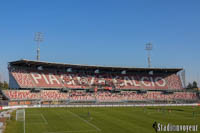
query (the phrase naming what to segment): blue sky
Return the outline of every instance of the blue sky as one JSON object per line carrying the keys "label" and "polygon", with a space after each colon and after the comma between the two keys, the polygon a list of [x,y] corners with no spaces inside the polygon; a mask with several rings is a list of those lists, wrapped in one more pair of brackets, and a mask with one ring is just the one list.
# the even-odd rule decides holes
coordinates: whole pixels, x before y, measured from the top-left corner
{"label": "blue sky", "polygon": [[25,59],[35,60],[36,52],[36,43],[33,41],[34,33],[39,31],[44,33],[44,41],[41,45],[41,60],[45,61],[71,63],[79,64],[124,66],[147,67],[146,51],[144,49],[145,43],[149,42],[153,43],[152,62],[153,67],[183,67],[186,71],[187,81],[197,80],[200,81],[200,64],[199,60],[200,56],[200,1],[196,0],[191,1],[187,0],[136,0],[62,0],[28,0],[22,0],[12,1],[8,0],[6,1],[1,1],[0,6],[0,67],[1,79],[8,79],[7,62],[24,58]]}

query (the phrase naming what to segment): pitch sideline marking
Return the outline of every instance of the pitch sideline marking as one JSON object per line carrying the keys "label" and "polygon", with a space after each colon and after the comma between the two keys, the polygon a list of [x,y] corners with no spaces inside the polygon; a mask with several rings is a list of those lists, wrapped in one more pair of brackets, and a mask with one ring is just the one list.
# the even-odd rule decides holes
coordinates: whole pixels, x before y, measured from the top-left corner
{"label": "pitch sideline marking", "polygon": [[46,125],[47,123],[48,125],[48,122],[42,113],[40,114]]}
{"label": "pitch sideline marking", "polygon": [[82,118],[76,114],[68,110],[68,112],[72,114],[74,116],[75,116],[83,121],[89,125],[93,127],[98,131],[100,131],[102,130],[93,124]]}
{"label": "pitch sideline marking", "polygon": [[80,130],[78,131],[65,131],[51,132],[43,132],[46,133],[68,133],[81,132],[99,132],[96,130]]}
{"label": "pitch sideline marking", "polygon": [[38,114],[28,114],[28,116],[36,116],[40,114]]}

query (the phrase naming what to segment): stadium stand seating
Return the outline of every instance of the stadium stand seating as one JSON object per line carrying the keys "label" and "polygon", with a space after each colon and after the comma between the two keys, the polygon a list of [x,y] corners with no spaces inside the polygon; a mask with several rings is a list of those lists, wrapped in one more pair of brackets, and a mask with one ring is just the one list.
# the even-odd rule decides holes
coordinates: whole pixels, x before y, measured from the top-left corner
{"label": "stadium stand seating", "polygon": [[18,84],[23,86],[24,87],[30,88],[35,86],[34,85],[31,79],[30,78],[30,73],[29,73],[25,70],[14,68],[11,70],[11,73],[14,78],[18,83]]}
{"label": "stadium stand seating", "polygon": [[3,92],[6,97],[11,100],[27,100],[27,99],[31,100],[35,99],[39,99],[40,97],[39,93],[32,93],[28,90],[4,90]]}
{"label": "stadium stand seating", "polygon": [[62,93],[57,90],[42,90],[40,94],[40,99],[45,100],[43,101],[48,100],[46,101],[51,100],[55,100],[53,101],[60,100],[65,100],[69,97],[68,93]]}
{"label": "stadium stand seating", "polygon": [[[37,105],[39,100],[43,104],[71,103],[78,102],[95,102],[99,103],[110,102],[142,102],[146,103],[146,101],[162,101],[166,102],[171,101],[195,101],[199,99],[196,92],[192,92],[185,90],[182,86],[182,79],[176,74],[183,69],[164,69],[156,68],[152,69],[140,68],[125,68],[101,67],[100,73],[94,73],[98,67],[94,66],[87,66],[64,64],[59,64],[40,62],[22,60],[15,62],[9,64],[10,84],[11,88],[18,88],[18,90],[6,90],[2,91],[3,95],[10,100],[9,105],[24,104],[32,104],[33,100]],[[127,73],[121,73],[123,69],[127,69]],[[72,71],[66,70],[71,67],[74,67]],[[47,67],[43,69],[38,69],[37,66],[42,67]],[[30,91],[35,89],[39,92]],[[155,72],[149,74],[150,70]]]}
{"label": "stadium stand seating", "polygon": [[180,77],[175,74],[171,74],[165,75],[167,74],[147,75],[139,75],[141,74],[133,75],[111,74],[87,74],[82,72],[76,73],[63,72],[49,71],[45,71],[27,70],[23,70],[17,69],[15,68],[10,71],[11,74],[17,82],[21,89],[22,88],[34,88],[32,87],[39,88],[64,88],[62,87],[69,88],[79,88],[83,89],[90,88],[94,86],[101,86],[102,88],[106,88],[110,87],[112,89],[132,89],[136,90],[138,89],[155,90],[155,89],[159,90],[168,89],[175,90],[183,89],[182,87]]}
{"label": "stadium stand seating", "polygon": [[116,102],[121,101],[123,97],[121,97],[123,96],[116,93],[104,92],[98,92],[96,95],[96,99],[100,102]]}
{"label": "stadium stand seating", "polygon": [[33,93],[29,91],[31,90],[4,90],[3,92],[5,96],[11,100],[41,100],[43,101],[48,100],[46,101],[51,100],[55,100],[53,101],[60,100],[65,100],[69,97],[68,94],[69,93],[61,93],[57,90],[43,90],[39,93]]}
{"label": "stadium stand seating", "polygon": [[95,101],[95,98],[94,93],[79,92],[76,92],[74,91],[70,93],[70,101]]}
{"label": "stadium stand seating", "polygon": [[80,101],[95,101],[95,100],[99,102],[111,102],[130,101],[145,101],[149,100],[156,101],[164,101],[183,100],[194,100],[198,99],[196,93],[190,92],[175,92],[171,94],[163,94],[162,92],[156,91],[155,92],[151,91],[150,91],[146,93],[140,93],[142,94],[132,91],[126,91],[118,93],[112,93],[108,91],[98,92],[95,93],[75,91],[68,93],[61,93],[60,91],[56,90],[43,90],[39,93],[33,93],[28,90],[4,90],[3,93],[11,100],[34,100],[39,99],[43,101],[57,101],[61,100]]}
{"label": "stadium stand seating", "polygon": [[126,91],[128,92],[115,93],[105,92],[101,92],[96,95],[97,100],[102,101],[134,101],[144,101],[148,100],[161,101],[184,100],[195,100],[199,97],[196,96],[196,93],[188,92],[176,92],[172,94],[163,94],[160,92],[150,92],[139,94],[136,92]]}

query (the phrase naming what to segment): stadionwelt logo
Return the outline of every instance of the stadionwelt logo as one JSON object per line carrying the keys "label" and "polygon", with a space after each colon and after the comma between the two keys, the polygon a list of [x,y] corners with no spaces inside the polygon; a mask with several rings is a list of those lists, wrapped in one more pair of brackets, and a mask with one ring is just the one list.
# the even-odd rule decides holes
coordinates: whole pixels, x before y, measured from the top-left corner
{"label": "stadionwelt logo", "polygon": [[167,123],[169,124],[163,124],[155,122],[154,122],[152,127],[154,128],[156,132],[197,132],[198,130],[198,125],[180,125],[176,124],[178,125]]}

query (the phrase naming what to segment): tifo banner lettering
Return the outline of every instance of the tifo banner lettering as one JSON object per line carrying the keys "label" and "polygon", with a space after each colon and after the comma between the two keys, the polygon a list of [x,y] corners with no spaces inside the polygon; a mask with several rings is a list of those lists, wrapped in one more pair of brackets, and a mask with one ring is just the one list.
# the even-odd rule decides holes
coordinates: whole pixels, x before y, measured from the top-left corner
{"label": "tifo banner lettering", "polygon": [[14,70],[16,71],[11,71],[11,74],[20,86],[22,88],[28,87],[29,88],[35,87],[44,88],[65,88],[63,87],[70,88],[89,88],[98,87],[100,86],[105,88],[106,89],[118,88],[119,89],[181,89],[181,83],[180,79],[177,75],[173,74],[165,75],[138,75],[140,74],[135,75],[109,74],[98,74],[90,75],[92,74],[71,73],[60,73],[40,72],[22,71],[18,71]]}

